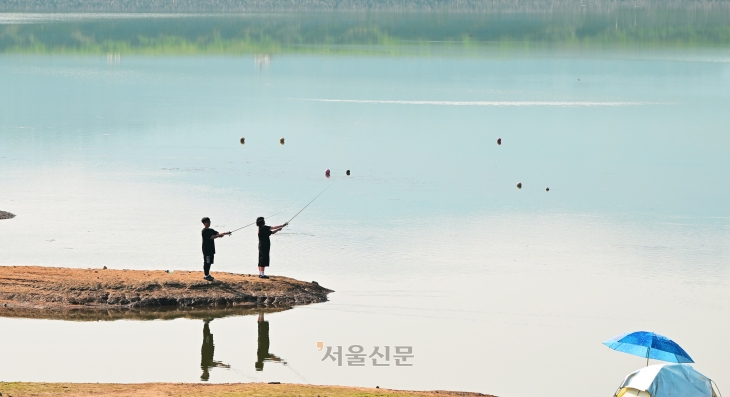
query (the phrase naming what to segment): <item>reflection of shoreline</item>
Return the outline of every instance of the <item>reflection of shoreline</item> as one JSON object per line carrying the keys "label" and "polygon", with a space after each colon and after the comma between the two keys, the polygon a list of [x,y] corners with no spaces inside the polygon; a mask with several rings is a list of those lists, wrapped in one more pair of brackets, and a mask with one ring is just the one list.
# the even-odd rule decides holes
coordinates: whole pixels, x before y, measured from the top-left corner
{"label": "reflection of shoreline", "polygon": [[185,308],[173,307],[163,307],[134,309],[100,310],[73,309],[65,310],[47,310],[27,308],[6,308],[0,307],[0,317],[13,318],[43,319],[73,321],[101,321],[134,320],[140,321],[155,320],[171,320],[180,318],[195,319],[211,319],[238,316],[257,315],[262,312],[267,313],[274,313],[288,310],[292,307],[268,307],[264,308],[250,307],[243,308],[231,307],[226,308],[204,307],[189,307]]}
{"label": "reflection of shoreline", "polygon": [[[495,50],[502,54],[520,54],[543,51],[637,51],[642,58],[646,57],[645,50],[700,50],[725,49],[730,44],[730,40],[718,42],[700,38],[696,41],[686,40],[676,37],[664,41],[661,37],[652,37],[651,32],[641,32],[646,34],[641,39],[620,41],[621,37],[606,37],[604,41],[597,38],[573,38],[569,40],[525,40],[521,41],[509,38],[492,41],[480,40],[430,41],[421,40],[409,41],[391,40],[387,43],[305,44],[297,45],[286,43],[268,43],[252,42],[247,40],[223,42],[218,45],[207,45],[179,38],[171,44],[166,44],[130,47],[125,43],[108,42],[103,44],[60,47],[38,43],[32,46],[14,46],[10,48],[0,46],[0,53],[10,54],[61,55],[105,55],[110,48],[123,47],[127,56],[213,55],[248,55],[266,52],[279,55],[284,54],[347,56],[355,55],[376,56],[477,57],[490,57]],[[719,31],[706,32],[709,37],[723,33]],[[700,32],[692,32],[701,36]]]}

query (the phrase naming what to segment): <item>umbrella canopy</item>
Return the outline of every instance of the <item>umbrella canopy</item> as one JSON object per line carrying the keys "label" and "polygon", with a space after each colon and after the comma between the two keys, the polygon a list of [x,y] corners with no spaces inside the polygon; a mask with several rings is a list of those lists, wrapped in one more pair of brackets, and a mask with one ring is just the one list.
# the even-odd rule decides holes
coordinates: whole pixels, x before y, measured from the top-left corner
{"label": "umbrella canopy", "polygon": [[688,354],[676,343],[667,337],[650,332],[641,331],[623,334],[602,343],[614,350],[623,352],[638,356],[647,358],[647,365],[649,358],[670,362],[679,363],[695,363]]}

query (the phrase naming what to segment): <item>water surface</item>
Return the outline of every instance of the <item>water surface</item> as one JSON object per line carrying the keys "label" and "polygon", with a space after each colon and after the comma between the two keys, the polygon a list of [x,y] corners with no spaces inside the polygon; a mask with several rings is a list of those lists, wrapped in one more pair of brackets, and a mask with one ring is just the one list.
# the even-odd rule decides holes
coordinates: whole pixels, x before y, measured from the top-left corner
{"label": "water surface", "polygon": [[[259,316],[257,312],[211,319],[182,317],[168,320],[68,321],[61,319],[0,318],[6,341],[0,371],[4,381],[139,382],[213,382],[280,381],[412,389],[455,389],[509,396],[563,396],[569,382],[576,394],[610,395],[626,374],[644,365],[643,359],[608,350],[601,342],[625,331],[652,330],[677,340],[697,362],[696,368],[722,385],[730,385],[723,360],[730,352],[726,342],[730,275],[730,190],[725,182],[729,166],[730,52],[723,41],[672,46],[645,42],[596,46],[566,41],[523,47],[407,44],[407,33],[392,46],[377,42],[330,43],[304,39],[308,52],[258,42],[245,50],[177,52],[152,45],[130,45],[129,52],[90,39],[89,44],[6,45],[0,57],[0,208],[18,216],[0,223],[3,254],[1,264],[142,269],[200,269],[199,218],[210,216],[217,231],[232,230],[272,213],[271,224],[285,222],[326,186],[331,188],[273,239],[271,273],[317,282],[336,291],[329,302]],[[413,367],[355,367],[324,361],[324,346],[413,347]],[[214,271],[254,273],[256,264],[256,232],[249,228],[218,241]],[[94,18],[87,22],[4,23],[5,35],[42,29],[87,33],[110,22]],[[119,31],[152,28],[134,18],[114,21]],[[456,37],[445,29],[433,29],[435,37]],[[121,43],[129,37],[115,33]]]}

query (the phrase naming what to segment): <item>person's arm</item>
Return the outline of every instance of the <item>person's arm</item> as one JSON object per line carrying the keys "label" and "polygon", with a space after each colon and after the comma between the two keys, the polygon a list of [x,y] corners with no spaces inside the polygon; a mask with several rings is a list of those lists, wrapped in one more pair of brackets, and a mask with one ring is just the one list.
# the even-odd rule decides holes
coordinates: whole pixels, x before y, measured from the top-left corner
{"label": "person's arm", "polygon": [[222,232],[211,236],[211,239],[214,239],[226,236],[231,234],[231,232]]}
{"label": "person's arm", "polygon": [[277,226],[275,226],[271,227],[271,231],[273,235],[274,234],[282,229],[289,224],[287,223]]}

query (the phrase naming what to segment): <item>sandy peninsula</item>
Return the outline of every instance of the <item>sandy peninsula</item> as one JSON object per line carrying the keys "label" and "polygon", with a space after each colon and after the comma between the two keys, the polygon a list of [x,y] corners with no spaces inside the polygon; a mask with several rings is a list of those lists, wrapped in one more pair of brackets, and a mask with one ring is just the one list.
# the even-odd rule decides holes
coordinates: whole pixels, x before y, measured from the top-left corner
{"label": "sandy peninsula", "polygon": [[143,270],[84,269],[40,267],[0,266],[0,311],[13,309],[19,313],[23,309],[46,310],[91,309],[129,309],[171,307],[185,308],[206,306],[219,308],[281,307],[308,304],[327,301],[327,295],[333,291],[325,288],[316,283],[275,276],[268,279],[262,279],[255,275],[214,272],[215,281],[211,282],[202,279],[202,272],[180,271],[175,272]]}

